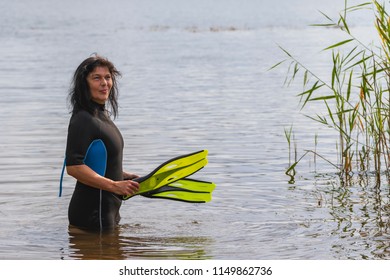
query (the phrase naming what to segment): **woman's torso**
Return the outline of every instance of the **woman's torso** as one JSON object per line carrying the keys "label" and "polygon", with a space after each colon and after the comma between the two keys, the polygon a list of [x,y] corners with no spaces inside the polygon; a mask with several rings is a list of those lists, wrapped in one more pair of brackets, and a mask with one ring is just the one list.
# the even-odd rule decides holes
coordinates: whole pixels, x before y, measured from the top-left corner
{"label": "woman's torso", "polygon": [[[116,126],[108,116],[103,107],[99,107],[95,116],[87,112],[82,110],[72,115],[69,125],[66,156],[67,165],[75,165],[82,164],[89,146],[95,139],[101,139],[106,147],[107,153],[107,161],[105,177],[109,178],[115,181],[123,180],[123,172],[122,165],[124,145],[122,135]],[[120,218],[119,211],[122,201],[120,197],[112,193],[88,186],[78,181],[77,182],[69,207],[68,213],[70,224],[83,228],[97,229],[108,228],[112,228],[118,223]]]}

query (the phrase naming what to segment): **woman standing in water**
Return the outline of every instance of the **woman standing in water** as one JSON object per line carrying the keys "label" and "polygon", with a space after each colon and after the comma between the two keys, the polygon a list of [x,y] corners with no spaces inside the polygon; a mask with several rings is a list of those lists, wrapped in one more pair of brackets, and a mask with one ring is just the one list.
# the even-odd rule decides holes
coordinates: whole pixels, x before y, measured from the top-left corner
{"label": "woman standing in water", "polygon": [[[66,152],[66,172],[77,180],[74,192],[70,202],[68,213],[70,225],[83,229],[96,230],[113,229],[118,223],[120,219],[119,209],[122,205],[122,195],[131,195],[138,191],[139,184],[132,180],[139,176],[123,171],[122,164],[124,143],[121,133],[109,116],[106,105],[110,107],[113,117],[117,117],[118,109],[118,91],[116,78],[121,74],[110,61],[100,56],[96,55],[85,59],[75,71],[69,95],[69,99],[72,110],[72,115],[69,123]],[[107,151],[106,171],[104,176],[99,175],[83,162],[91,143],[98,139],[102,140]]]}

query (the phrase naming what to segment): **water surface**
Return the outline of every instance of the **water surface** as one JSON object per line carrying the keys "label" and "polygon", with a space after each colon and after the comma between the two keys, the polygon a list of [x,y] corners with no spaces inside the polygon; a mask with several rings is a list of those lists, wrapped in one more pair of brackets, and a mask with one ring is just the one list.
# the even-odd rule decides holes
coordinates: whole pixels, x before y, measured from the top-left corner
{"label": "water surface", "polygon": [[[371,178],[360,178],[350,187],[340,187],[332,167],[309,158],[302,164],[294,181],[284,174],[289,162],[287,143],[284,137],[284,128],[294,125],[299,151],[314,147],[314,133],[321,131],[319,148],[323,154],[332,158],[335,147],[334,133],[323,129],[299,113],[296,95],[300,86],[282,87],[287,68],[280,68],[270,72],[266,70],[284,57],[277,44],[284,46],[326,77],[330,61],[321,49],[342,37],[334,29],[315,29],[307,25],[322,20],[319,9],[336,16],[344,1],[274,1],[250,0],[186,1],[118,0],[109,4],[103,1],[2,1],[0,9],[8,12],[1,18],[0,33],[1,120],[0,134],[0,259],[304,259],[385,259],[389,257],[388,240],[389,186],[383,183],[379,188]],[[122,221],[117,231],[106,234],[85,234],[68,230],[67,209],[75,181],[66,175],[62,199],[57,197],[69,118],[66,97],[72,73],[81,61],[95,51],[113,60],[123,75],[120,84],[120,113],[116,121],[125,139],[124,169],[143,175],[171,157],[202,149],[209,149],[209,165],[194,178],[214,181],[217,185],[212,202],[198,205],[137,197],[125,202],[122,208]],[[361,34],[369,34],[363,20],[353,28]]]}

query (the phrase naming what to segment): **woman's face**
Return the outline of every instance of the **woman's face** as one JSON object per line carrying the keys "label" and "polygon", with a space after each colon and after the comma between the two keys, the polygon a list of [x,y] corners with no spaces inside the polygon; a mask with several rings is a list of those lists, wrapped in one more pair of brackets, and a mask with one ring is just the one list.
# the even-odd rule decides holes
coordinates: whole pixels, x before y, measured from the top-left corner
{"label": "woman's face", "polygon": [[108,68],[106,67],[97,66],[88,76],[87,79],[88,84],[90,89],[91,99],[95,102],[99,104],[104,104],[108,100],[109,96],[112,86],[112,77],[110,72]]}

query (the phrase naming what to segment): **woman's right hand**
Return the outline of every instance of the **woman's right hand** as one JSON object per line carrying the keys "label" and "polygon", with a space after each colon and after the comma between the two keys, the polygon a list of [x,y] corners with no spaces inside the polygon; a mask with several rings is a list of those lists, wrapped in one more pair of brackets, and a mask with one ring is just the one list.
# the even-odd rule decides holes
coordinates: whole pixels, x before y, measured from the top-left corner
{"label": "woman's right hand", "polygon": [[116,187],[113,190],[114,193],[124,196],[133,195],[138,192],[139,188],[139,183],[135,181],[129,180],[124,180],[122,181],[116,181],[115,183]]}
{"label": "woman's right hand", "polygon": [[139,183],[135,181],[130,180],[114,181],[110,179],[104,177],[98,174],[86,165],[84,164],[80,165],[67,166],[67,170],[68,174],[72,176],[81,182],[87,185],[114,193],[120,195],[128,196],[129,195],[134,195],[139,189]]}

